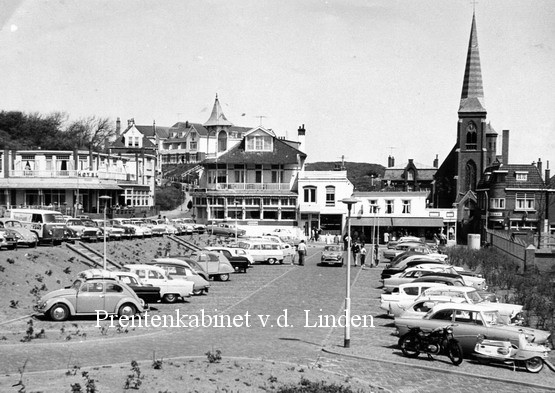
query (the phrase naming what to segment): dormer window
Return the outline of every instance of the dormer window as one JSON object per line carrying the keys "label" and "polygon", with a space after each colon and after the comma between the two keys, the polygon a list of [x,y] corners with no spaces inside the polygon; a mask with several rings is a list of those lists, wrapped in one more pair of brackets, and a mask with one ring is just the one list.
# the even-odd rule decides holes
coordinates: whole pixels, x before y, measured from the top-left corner
{"label": "dormer window", "polygon": [[528,172],[515,172],[516,181],[527,181]]}
{"label": "dormer window", "polygon": [[262,135],[251,135],[247,136],[246,141],[246,151],[273,151],[273,140],[271,136],[266,135]]}

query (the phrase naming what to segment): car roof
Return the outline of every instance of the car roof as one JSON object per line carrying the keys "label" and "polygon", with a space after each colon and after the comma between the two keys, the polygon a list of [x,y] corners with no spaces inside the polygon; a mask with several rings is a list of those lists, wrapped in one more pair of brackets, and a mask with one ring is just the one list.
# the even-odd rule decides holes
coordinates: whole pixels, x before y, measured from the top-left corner
{"label": "car roof", "polygon": [[399,286],[400,290],[402,288],[418,286],[430,286],[430,285],[434,287],[443,287],[450,288],[450,287],[443,283],[437,283],[421,281],[420,282],[416,282],[412,281],[414,282],[400,284]]}
{"label": "car roof", "polygon": [[441,288],[429,288],[432,290],[439,290],[451,292],[470,292],[477,291],[477,289],[473,287],[461,286],[445,286]]}
{"label": "car roof", "polygon": [[165,272],[164,269],[154,265],[144,264],[125,264],[124,267],[129,268],[135,268],[152,269],[163,272]]}
{"label": "car roof", "polygon": [[156,258],[151,261],[147,262],[148,265],[157,263],[170,264],[185,266],[189,267],[189,264],[185,261],[181,259],[173,258]]}

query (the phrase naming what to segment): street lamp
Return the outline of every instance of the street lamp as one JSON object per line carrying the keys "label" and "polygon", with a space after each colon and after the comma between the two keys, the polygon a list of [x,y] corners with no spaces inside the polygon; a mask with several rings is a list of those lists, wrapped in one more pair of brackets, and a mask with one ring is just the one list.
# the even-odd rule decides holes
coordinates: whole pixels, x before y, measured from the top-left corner
{"label": "street lamp", "polygon": [[351,310],[350,287],[350,279],[351,257],[351,244],[352,240],[351,233],[351,224],[350,220],[351,216],[351,209],[352,205],[356,204],[359,200],[352,198],[346,198],[341,200],[341,202],[347,205],[348,212],[347,221],[347,227],[348,243],[346,253],[347,251],[347,264],[346,287],[345,310],[346,323],[345,321],[345,328],[344,347],[349,349],[350,345],[350,326]]}
{"label": "street lamp", "polygon": [[235,242],[237,246],[237,244],[238,238],[237,240],[238,234],[238,202],[236,199],[234,203],[235,205]]}
{"label": "street lamp", "polygon": [[104,208],[104,226],[103,235],[104,239],[103,240],[104,246],[103,265],[103,269],[106,270],[107,260],[106,238],[106,216],[107,204],[110,199],[111,201],[111,197],[109,196],[103,195],[105,196],[100,196],[99,199],[104,200],[105,203]]}

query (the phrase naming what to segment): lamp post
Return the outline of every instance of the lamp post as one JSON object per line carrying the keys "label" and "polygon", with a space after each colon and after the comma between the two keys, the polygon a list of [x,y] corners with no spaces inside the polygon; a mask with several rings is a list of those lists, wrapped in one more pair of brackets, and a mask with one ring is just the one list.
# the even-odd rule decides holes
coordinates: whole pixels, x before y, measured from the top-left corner
{"label": "lamp post", "polygon": [[106,270],[107,260],[106,236],[106,216],[107,204],[110,199],[111,201],[111,197],[109,196],[103,195],[105,196],[100,196],[99,199],[104,200],[105,203],[104,208],[104,220],[103,241],[104,251],[103,260],[103,269]]}
{"label": "lamp post", "polygon": [[351,216],[351,207],[359,201],[354,198],[346,198],[340,201],[347,205],[348,212],[347,221],[347,226],[348,244],[346,252],[347,252],[347,264],[346,287],[345,310],[345,315],[346,319],[345,326],[344,347],[349,349],[350,345],[350,326],[351,310],[350,287],[350,279],[351,257],[351,244],[352,240],[351,233],[351,224],[350,220]]}
{"label": "lamp post", "polygon": [[235,242],[237,245],[238,237],[238,201],[236,200],[234,201],[235,207]]}

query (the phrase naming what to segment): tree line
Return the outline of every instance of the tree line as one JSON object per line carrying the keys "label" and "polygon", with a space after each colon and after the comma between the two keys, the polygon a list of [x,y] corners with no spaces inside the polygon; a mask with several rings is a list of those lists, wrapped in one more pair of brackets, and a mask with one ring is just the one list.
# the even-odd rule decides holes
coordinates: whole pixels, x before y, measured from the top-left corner
{"label": "tree line", "polygon": [[0,111],[0,149],[31,150],[41,149],[46,150],[63,150],[84,149],[99,152],[105,151],[108,143],[114,140],[116,135],[115,124],[111,119],[93,116],[70,121],[68,114],[63,112],[54,112],[49,114],[31,113],[26,113],[18,111]]}

